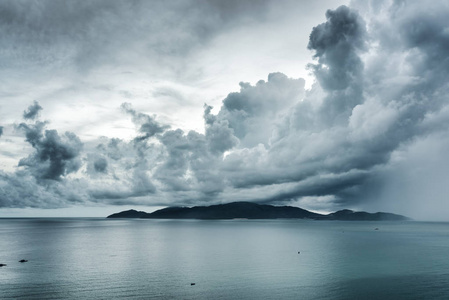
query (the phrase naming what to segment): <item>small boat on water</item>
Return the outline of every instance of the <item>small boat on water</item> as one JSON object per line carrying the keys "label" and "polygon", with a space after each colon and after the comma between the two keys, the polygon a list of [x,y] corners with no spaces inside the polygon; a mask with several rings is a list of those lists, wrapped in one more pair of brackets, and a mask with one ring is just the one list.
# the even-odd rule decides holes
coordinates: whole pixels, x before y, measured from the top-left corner
{"label": "small boat on water", "polygon": [[21,263],[28,262],[28,260],[23,259],[18,261]]}
{"label": "small boat on water", "polygon": [[6,264],[0,263],[0,267],[7,266]]}

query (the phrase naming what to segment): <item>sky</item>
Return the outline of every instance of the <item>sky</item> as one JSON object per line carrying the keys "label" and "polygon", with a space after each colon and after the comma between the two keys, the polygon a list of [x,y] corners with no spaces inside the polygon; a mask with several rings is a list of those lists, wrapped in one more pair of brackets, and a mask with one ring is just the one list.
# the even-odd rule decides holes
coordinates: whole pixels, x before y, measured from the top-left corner
{"label": "sky", "polygon": [[236,0],[122,1],[28,1],[0,1],[0,217],[39,216],[101,216],[131,208],[150,211],[163,207],[205,205],[242,201],[276,205],[292,205],[319,212],[330,212],[344,208],[400,213],[419,220],[449,220],[449,73],[449,3],[445,1],[293,1]]}

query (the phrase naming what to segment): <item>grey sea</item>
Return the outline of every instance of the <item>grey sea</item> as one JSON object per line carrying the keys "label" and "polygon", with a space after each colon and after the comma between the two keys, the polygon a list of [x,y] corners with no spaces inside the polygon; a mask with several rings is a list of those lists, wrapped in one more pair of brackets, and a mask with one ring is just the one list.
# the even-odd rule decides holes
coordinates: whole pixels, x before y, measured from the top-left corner
{"label": "grey sea", "polygon": [[[0,263],[8,264],[0,268],[0,299],[449,299],[449,223],[399,222],[362,222],[283,220],[237,220],[215,221],[185,220],[91,219],[57,218],[53,219],[0,219]],[[28,259],[20,264],[19,259]]]}

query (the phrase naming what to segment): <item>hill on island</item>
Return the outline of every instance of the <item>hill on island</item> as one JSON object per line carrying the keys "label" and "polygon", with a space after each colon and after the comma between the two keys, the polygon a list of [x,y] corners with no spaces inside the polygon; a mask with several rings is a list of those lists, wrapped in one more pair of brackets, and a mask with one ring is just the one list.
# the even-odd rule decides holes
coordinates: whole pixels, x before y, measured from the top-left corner
{"label": "hill on island", "polygon": [[326,220],[368,221],[379,221],[383,220],[394,221],[398,221],[409,220],[404,216],[390,213],[380,212],[375,213],[361,212],[357,212],[345,209],[326,215],[311,212],[297,207],[264,205],[247,202],[233,202],[233,203],[205,206],[183,207],[170,207],[158,210],[151,213],[147,213],[142,211],[130,210],[124,211],[110,215],[106,218],[132,218],[155,219],[238,219],[303,219]]}

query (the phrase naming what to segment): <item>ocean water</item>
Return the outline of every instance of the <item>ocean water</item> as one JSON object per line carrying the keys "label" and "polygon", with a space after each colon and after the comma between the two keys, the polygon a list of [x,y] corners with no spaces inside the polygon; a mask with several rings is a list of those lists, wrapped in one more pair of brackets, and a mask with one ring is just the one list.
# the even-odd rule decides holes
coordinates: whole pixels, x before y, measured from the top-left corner
{"label": "ocean water", "polygon": [[[289,220],[225,220],[221,221],[173,220],[79,219],[0,219],[0,262],[8,265],[0,268],[0,299],[449,299],[449,223],[399,222],[357,222]],[[19,259],[28,259],[27,263],[19,263]]]}

